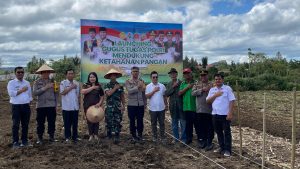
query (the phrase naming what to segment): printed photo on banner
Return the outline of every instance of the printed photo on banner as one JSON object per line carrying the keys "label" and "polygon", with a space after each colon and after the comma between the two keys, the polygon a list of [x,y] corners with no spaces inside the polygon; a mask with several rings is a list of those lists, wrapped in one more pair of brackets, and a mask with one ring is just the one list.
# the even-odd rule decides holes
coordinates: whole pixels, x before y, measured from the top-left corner
{"label": "printed photo on banner", "polygon": [[[124,76],[120,79],[121,83],[130,77],[130,69],[132,66],[136,66],[140,68],[141,72],[140,78],[147,82],[150,82],[149,75],[151,71],[155,70],[161,73],[161,77],[160,81],[164,82],[168,82],[168,71],[172,66],[182,70],[183,51],[182,34],[182,24],[166,23],[154,23],[132,22],[109,21],[99,20],[81,20],[81,40],[82,72],[81,77],[82,81],[86,81],[88,73],[95,70],[100,77],[111,68],[113,68],[121,72]],[[106,82],[104,79],[100,82]]]}

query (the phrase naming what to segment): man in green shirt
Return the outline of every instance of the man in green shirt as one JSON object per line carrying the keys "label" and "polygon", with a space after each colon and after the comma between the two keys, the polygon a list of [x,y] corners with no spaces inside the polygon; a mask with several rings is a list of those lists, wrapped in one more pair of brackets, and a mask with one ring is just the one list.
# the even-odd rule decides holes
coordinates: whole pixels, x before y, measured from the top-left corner
{"label": "man in green shirt", "polygon": [[184,80],[181,84],[180,86],[178,95],[183,97],[183,111],[186,116],[186,144],[190,144],[192,142],[193,134],[193,126],[194,126],[196,131],[199,131],[196,129],[199,125],[195,122],[196,112],[196,101],[195,97],[191,95],[192,91],[192,88],[195,82],[193,79],[192,72],[190,68],[186,68],[183,70],[183,74]]}

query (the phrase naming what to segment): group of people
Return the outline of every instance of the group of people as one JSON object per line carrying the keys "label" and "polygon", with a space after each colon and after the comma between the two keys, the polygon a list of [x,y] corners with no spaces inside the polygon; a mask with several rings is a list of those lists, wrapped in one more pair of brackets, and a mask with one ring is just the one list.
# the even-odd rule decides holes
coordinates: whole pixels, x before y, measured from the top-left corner
{"label": "group of people", "polygon": [[[170,53],[174,59],[174,62],[179,62],[182,58],[182,49],[183,45],[181,35],[182,34],[178,31],[174,32],[170,31],[158,31],[152,30],[147,33],[148,37],[148,39],[146,35],[147,34],[143,34],[143,39],[136,38],[132,39],[128,37],[124,39],[122,36],[124,34],[120,34],[120,39],[121,39],[125,41],[147,41],[151,42],[151,46],[156,48],[159,47],[164,48],[165,53]],[[83,46],[83,54],[88,57],[92,60],[97,60],[97,57],[101,55],[102,57],[107,55],[109,53],[102,50],[103,47],[110,47],[115,45],[113,41],[107,37],[107,28],[105,27],[100,27],[98,30],[98,35],[96,32],[96,28],[89,28],[89,37],[84,41]],[[139,33],[135,33],[133,37],[139,37]]]}
{"label": "group of people", "polygon": [[[120,135],[122,124],[123,113],[125,110],[125,88],[127,92],[127,107],[130,129],[130,133],[134,142],[143,141],[144,120],[144,114],[147,107],[151,119],[152,141],[166,143],[165,128],[165,113],[169,110],[171,116],[172,122],[171,126],[174,138],[173,143],[181,141],[187,144],[193,143],[194,128],[197,136],[197,143],[200,148],[209,151],[213,149],[212,141],[214,137],[214,131],[217,135],[219,146],[215,151],[226,156],[231,156],[232,137],[231,134],[230,123],[233,117],[233,110],[235,97],[231,88],[224,84],[224,76],[221,74],[214,74],[214,83],[208,81],[208,72],[205,70],[201,71],[199,81],[193,79],[192,69],[188,68],[183,69],[183,80],[178,79],[178,71],[173,67],[168,73],[170,77],[170,81],[166,86],[159,82],[159,74],[155,70],[150,73],[151,82],[147,86],[144,81],[139,78],[139,67],[131,67],[131,78],[125,81],[124,87],[116,80],[123,75],[116,70],[112,69],[105,74],[104,78],[109,79],[109,82],[103,86],[99,83],[97,74],[94,72],[89,73],[87,82],[83,84],[81,91],[79,84],[74,78],[75,74],[74,70],[70,69],[66,71],[66,79],[61,82],[59,89],[54,81],[50,79],[50,73],[55,71],[47,65],[44,65],[36,71],[42,76],[34,84],[32,93],[30,83],[24,79],[24,67],[16,67],[15,72],[16,78],[8,83],[7,89],[10,97],[10,102],[12,106],[12,116],[13,124],[12,128],[13,144],[13,148],[31,145],[30,144],[27,137],[29,120],[31,111],[29,105],[32,100],[32,94],[37,96],[36,116],[37,126],[37,144],[43,144],[43,138],[45,127],[45,121],[47,118],[48,124],[49,141],[53,142],[57,141],[54,136],[55,130],[56,111],[58,96],[61,95],[62,112],[64,124],[64,135],[66,143],[72,140],[78,142],[78,118],[80,97],[80,93],[83,94],[83,107],[85,116],[91,106],[98,108],[105,109],[106,135],[110,139],[117,145],[120,141]],[[89,137],[89,141],[98,140],[99,122],[92,122],[87,119]],[[18,135],[20,122],[22,125],[22,129],[21,144]],[[159,124],[159,135],[157,129],[157,121]],[[104,108],[104,101],[106,97],[106,103]]]}

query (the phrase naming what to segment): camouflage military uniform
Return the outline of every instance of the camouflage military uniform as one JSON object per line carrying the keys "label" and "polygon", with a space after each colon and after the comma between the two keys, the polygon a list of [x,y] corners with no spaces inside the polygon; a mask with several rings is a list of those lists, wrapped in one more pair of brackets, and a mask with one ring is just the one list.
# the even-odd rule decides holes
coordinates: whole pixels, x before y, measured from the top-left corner
{"label": "camouflage military uniform", "polygon": [[[122,87],[117,90],[110,96],[107,96],[106,101],[105,118],[107,126],[106,125],[108,132],[114,132],[115,134],[119,134],[121,130],[122,125],[121,124],[122,119],[121,102],[121,95],[122,95],[124,91],[123,87]],[[113,89],[116,84],[118,84],[118,82],[109,82],[109,83],[105,85],[104,91],[107,91]]]}

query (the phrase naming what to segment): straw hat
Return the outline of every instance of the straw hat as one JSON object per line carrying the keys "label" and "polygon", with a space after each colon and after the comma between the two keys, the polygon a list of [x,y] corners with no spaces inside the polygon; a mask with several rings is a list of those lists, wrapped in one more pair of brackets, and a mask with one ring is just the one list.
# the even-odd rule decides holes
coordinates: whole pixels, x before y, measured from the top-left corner
{"label": "straw hat", "polygon": [[123,74],[118,71],[114,69],[110,69],[108,73],[105,73],[107,74],[103,77],[106,79],[110,79],[110,75],[112,74],[116,74],[118,79],[119,77],[123,76],[121,75]]}
{"label": "straw hat", "polygon": [[87,111],[86,116],[89,122],[95,123],[99,122],[103,119],[105,114],[103,109],[100,107],[98,107],[98,108],[93,105],[94,106],[90,106]]}
{"label": "straw hat", "polygon": [[50,73],[54,73],[55,72],[54,69],[53,69],[47,65],[45,64],[41,66],[36,72],[38,74],[39,74],[44,71],[49,71]]}

